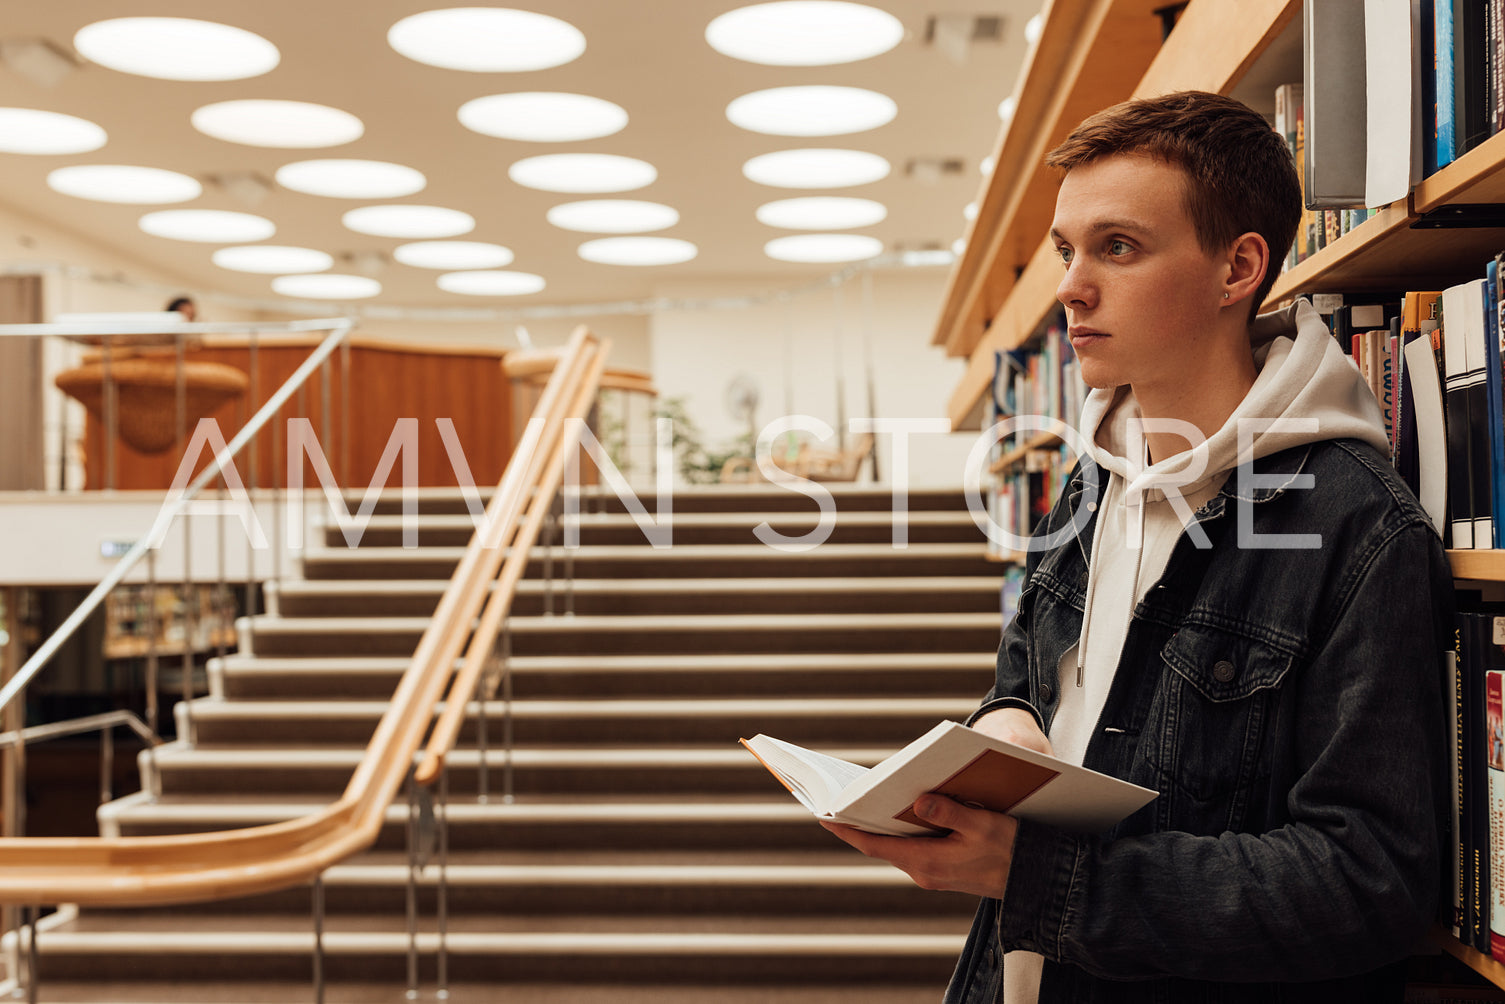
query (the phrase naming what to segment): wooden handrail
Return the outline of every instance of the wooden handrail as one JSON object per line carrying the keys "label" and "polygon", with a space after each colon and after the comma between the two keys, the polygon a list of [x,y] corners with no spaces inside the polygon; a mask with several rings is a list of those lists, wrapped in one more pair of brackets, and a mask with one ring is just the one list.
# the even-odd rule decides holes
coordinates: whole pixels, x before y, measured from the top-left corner
{"label": "wooden handrail", "polygon": [[469,545],[341,798],[318,810],[280,823],[210,833],[133,837],[0,838],[0,903],[16,905],[69,902],[88,905],[149,906],[233,898],[310,883],[327,868],[373,844],[432,724],[437,703],[519,525],[520,514],[559,451],[553,447],[565,415],[579,408],[582,379],[599,380],[601,346],[583,327],[574,333],[559,365],[539,399],[536,420],[529,425],[487,511],[486,520]]}
{"label": "wooden handrail", "polygon": [[[485,610],[471,638],[463,664],[453,678],[443,709],[430,735],[428,746],[414,773],[416,783],[429,786],[437,780],[449,751],[454,749],[470,698],[474,695],[483,670],[492,653],[503,622],[508,613],[545,516],[549,512],[562,478],[567,455],[579,445],[565,433],[563,421],[549,429],[546,466],[529,501],[526,523],[517,531],[495,587],[490,589]],[[584,378],[575,386],[574,395],[563,415],[566,420],[583,421],[601,384],[609,343],[605,343],[590,357]]]}

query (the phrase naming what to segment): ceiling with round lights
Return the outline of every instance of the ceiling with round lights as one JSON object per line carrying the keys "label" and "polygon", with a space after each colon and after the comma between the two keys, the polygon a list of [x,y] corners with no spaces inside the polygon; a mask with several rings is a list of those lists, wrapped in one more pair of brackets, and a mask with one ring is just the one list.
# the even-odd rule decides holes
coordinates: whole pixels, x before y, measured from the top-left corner
{"label": "ceiling with round lights", "polygon": [[674,226],[681,219],[678,211],[668,205],[638,200],[586,200],[557,205],[548,210],[547,221],[560,229],[582,232],[624,234],[658,231]]}
{"label": "ceiling with round lights", "polygon": [[598,264],[628,266],[658,266],[684,263],[696,257],[699,251],[693,243],[675,238],[634,236],[603,238],[586,242],[578,248],[581,259]]}
{"label": "ceiling with round lights", "polygon": [[759,206],[756,212],[758,221],[768,226],[804,230],[837,230],[876,225],[887,217],[887,208],[881,203],[868,199],[838,196],[816,196],[779,200]]}
{"label": "ceiling with round lights", "polygon": [[434,67],[482,73],[537,71],[572,62],[586,50],[586,36],[568,22],[539,13],[515,9],[464,7],[426,11],[406,17],[394,24],[386,36],[391,47],[408,58]]}
{"label": "ceiling with round lights", "polygon": [[579,94],[539,92],[520,92],[485,96],[468,102],[460,107],[458,116],[461,123],[476,132],[493,137],[531,142],[574,142],[601,138],[621,131],[628,124],[628,113],[619,106],[603,99]]}
{"label": "ceiling with round lights", "polygon": [[783,136],[832,136],[864,132],[887,124],[897,116],[897,104],[886,95],[866,89],[824,85],[801,85],[762,90],[738,97],[727,106],[727,117],[735,125],[754,132]]}
{"label": "ceiling with round lights", "polygon": [[407,239],[419,239],[453,237],[471,232],[475,227],[475,218],[462,211],[447,208],[422,205],[381,205],[354,209],[344,214],[341,219],[345,227],[358,233],[374,236]]}
{"label": "ceiling with round lights", "polygon": [[252,273],[276,275],[325,271],[333,266],[334,260],[330,254],[316,249],[275,245],[244,245],[221,248],[213,252],[211,259],[215,265],[229,270]]}
{"label": "ceiling with round lights", "polygon": [[781,0],[736,9],[715,18],[706,29],[706,41],[720,53],[749,62],[778,66],[821,66],[847,63],[872,58],[893,49],[904,37],[904,24],[892,15],[875,7],[838,0]]}
{"label": "ceiling with round lights", "polygon": [[283,275],[272,280],[273,290],[287,297],[326,300],[355,300],[371,298],[379,294],[382,288],[380,282],[370,277],[345,274],[317,273],[315,274]]}
{"label": "ceiling with round lights", "polygon": [[171,17],[123,17],[87,24],[74,35],[73,44],[84,58],[116,71],[164,80],[187,81],[226,81],[258,77],[271,71],[281,61],[278,48],[262,36],[235,26],[196,19]]}
{"label": "ceiling with round lights", "polygon": [[806,148],[779,151],[754,157],[743,165],[743,174],[749,180],[764,185],[786,188],[829,189],[862,186],[881,180],[890,174],[891,166],[887,160],[874,153],[850,149]]}
{"label": "ceiling with round lights", "polygon": [[107,134],[103,128],[91,121],[66,114],[33,108],[0,107],[0,153],[15,153],[43,156],[85,153],[101,148],[107,141]]}
{"label": "ceiling with round lights", "polygon": [[504,246],[482,242],[456,241],[420,241],[400,245],[393,249],[393,258],[400,263],[417,268],[451,271],[500,268],[512,263],[515,257],[514,253]]}
{"label": "ceiling with round lights", "polygon": [[221,243],[225,244],[264,240],[274,235],[277,229],[272,221],[260,216],[232,211],[192,209],[153,211],[138,220],[141,231],[154,236],[198,243]]}
{"label": "ceiling with round lights", "polygon": [[80,198],[98,201],[129,204],[157,204],[186,202],[196,198],[202,193],[202,186],[196,179],[180,173],[157,168],[123,165],[101,165],[76,165],[55,169],[47,177],[47,185],[55,191]]}
{"label": "ceiling with round lights", "polygon": [[657,170],[652,164],[637,159],[610,154],[588,153],[564,153],[537,156],[517,161],[508,169],[508,176],[517,184],[542,191],[575,194],[609,193],[635,190],[651,184],[657,179]]}
{"label": "ceiling with round lights", "polygon": [[265,99],[243,99],[218,102],[197,108],[191,115],[192,126],[206,135],[229,142],[255,146],[279,148],[317,148],[342,145],[359,139],[365,132],[364,124],[359,118],[342,110],[309,102]]}
{"label": "ceiling with round lights", "polygon": [[856,234],[803,234],[776,238],[765,245],[765,253],[771,258],[782,261],[808,263],[837,263],[863,260],[875,257],[884,251],[884,244],[875,237]]}
{"label": "ceiling with round lights", "polygon": [[285,164],[276,171],[275,180],[278,185],[296,192],[333,198],[368,199],[397,198],[417,193],[426,186],[427,180],[421,172],[406,166],[385,162],[349,159],[318,159]]}
{"label": "ceiling with round lights", "polygon": [[[999,104],[1011,90],[1026,48],[1024,28],[1042,0],[995,0],[1002,32],[958,49],[934,41],[943,33],[968,35],[968,16],[941,0],[883,4],[829,0],[663,0],[652,5],[553,2],[522,7],[442,6],[415,0],[342,8],[339,17],[310,17],[306,0],[215,7],[170,0],[145,8],[118,0],[71,0],[64,4],[17,4],[7,11],[6,39],[35,39],[61,57],[60,78],[32,80],[0,45],[0,209],[98,243],[104,252],[212,300],[216,293],[246,303],[283,299],[473,309],[487,297],[542,304],[654,300],[665,282],[756,279],[797,286],[854,260],[888,269],[912,249],[949,248],[967,229],[961,209],[977,195],[979,164],[997,143]],[[862,238],[860,243],[773,243],[787,237]]]}
{"label": "ceiling with round lights", "polygon": [[546,281],[540,276],[531,273],[491,270],[449,272],[439,276],[435,284],[444,291],[468,296],[521,296],[540,292],[546,287]]}

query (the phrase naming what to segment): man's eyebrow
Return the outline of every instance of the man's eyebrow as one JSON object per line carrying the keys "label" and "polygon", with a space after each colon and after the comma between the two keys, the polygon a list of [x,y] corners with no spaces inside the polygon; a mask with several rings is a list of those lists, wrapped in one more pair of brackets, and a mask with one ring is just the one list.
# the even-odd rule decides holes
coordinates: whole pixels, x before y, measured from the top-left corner
{"label": "man's eyebrow", "polygon": [[[1106,232],[1119,231],[1137,233],[1153,233],[1155,228],[1149,224],[1129,219],[1104,219],[1095,221],[1087,226],[1085,236],[1091,237]],[[1048,234],[1054,242],[1064,242],[1065,238],[1056,227],[1052,226]]]}

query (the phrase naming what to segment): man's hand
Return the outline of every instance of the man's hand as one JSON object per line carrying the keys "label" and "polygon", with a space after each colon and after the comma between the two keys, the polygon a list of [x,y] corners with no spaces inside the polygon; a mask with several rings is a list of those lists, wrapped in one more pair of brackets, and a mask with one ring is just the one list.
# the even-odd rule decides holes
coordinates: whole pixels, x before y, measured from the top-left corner
{"label": "man's hand", "polygon": [[1048,755],[1054,755],[1053,748],[1048,738],[1041,730],[1030,712],[1021,708],[1010,707],[992,711],[973,723],[972,727],[978,731],[1002,740]]}
{"label": "man's hand", "polygon": [[821,825],[865,855],[887,861],[904,872],[921,888],[965,892],[986,897],[1002,898],[1007,882],[1018,823],[1012,816],[964,806],[946,796],[924,795],[916,802],[915,811],[923,821],[952,831],[944,837],[896,837],[873,834],[844,825],[823,821]]}

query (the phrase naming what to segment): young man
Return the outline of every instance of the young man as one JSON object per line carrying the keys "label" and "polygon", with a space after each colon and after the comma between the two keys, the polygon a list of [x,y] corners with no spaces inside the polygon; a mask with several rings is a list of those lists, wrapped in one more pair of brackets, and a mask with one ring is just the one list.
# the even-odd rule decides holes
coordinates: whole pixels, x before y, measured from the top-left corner
{"label": "young man", "polygon": [[1065,269],[1058,291],[1089,394],[1079,429],[1093,446],[1036,536],[1017,616],[1004,632],[994,691],[972,719],[977,728],[1158,790],[1158,798],[1106,834],[1080,835],[927,796],[919,811],[951,833],[939,839],[888,838],[829,824],[843,840],[906,871],[921,887],[970,891],[985,898],[946,998],[948,1002],[1400,1001],[1400,965],[1436,917],[1445,798],[1442,653],[1448,641],[1453,581],[1435,529],[1391,469],[1378,407],[1310,304],[1255,318],[1299,221],[1298,183],[1284,142],[1248,107],[1214,94],[1185,93],[1119,105],[1085,121],[1048,160],[1065,171],[1051,233]]}

